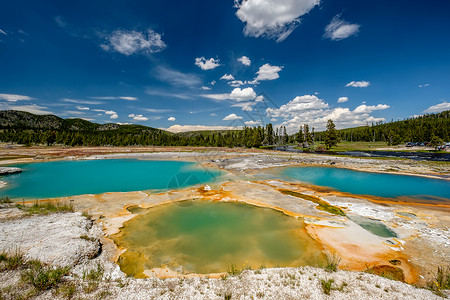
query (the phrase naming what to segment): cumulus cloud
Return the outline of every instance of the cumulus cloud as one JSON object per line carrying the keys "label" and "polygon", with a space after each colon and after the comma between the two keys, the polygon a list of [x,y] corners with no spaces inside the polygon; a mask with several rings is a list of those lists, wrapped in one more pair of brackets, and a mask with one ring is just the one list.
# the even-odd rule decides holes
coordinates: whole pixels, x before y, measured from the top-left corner
{"label": "cumulus cloud", "polygon": [[255,99],[257,96],[253,88],[250,87],[242,89],[240,88],[235,88],[231,93],[213,94],[204,94],[200,95],[201,97],[208,98],[214,100],[234,100],[238,102],[242,101],[246,101]]}
{"label": "cumulus cloud", "polygon": [[237,59],[237,60],[242,63],[242,64],[246,66],[250,66],[251,65],[251,61],[247,56],[243,56]]}
{"label": "cumulus cloud", "polygon": [[341,128],[365,125],[367,122],[374,122],[385,121],[385,118],[376,118],[370,114],[375,111],[388,109],[390,107],[385,104],[380,104],[369,106],[364,104],[357,107],[353,110],[341,107],[330,108],[328,103],[326,103],[321,99],[314,95],[295,96],[295,98],[279,108],[270,108],[266,109],[267,117],[274,119],[281,118],[282,122],[280,125],[286,126],[290,133],[297,131],[299,127],[304,124],[308,124],[318,130],[324,130],[327,121],[331,119],[335,122],[336,126]]}
{"label": "cumulus cloud", "polygon": [[272,39],[276,39],[277,42],[282,42],[290,35],[300,22],[300,17],[310,12],[314,7],[320,3],[320,0],[235,0],[235,7],[238,9],[236,13],[237,17],[244,23],[246,23],[244,30],[244,35],[254,37],[262,37]]}
{"label": "cumulus cloud", "polygon": [[436,113],[441,112],[446,110],[450,110],[450,103],[446,102],[445,102],[431,106],[423,112],[426,113]]}
{"label": "cumulus cloud", "polygon": [[166,44],[161,40],[161,34],[157,33],[150,28],[146,33],[139,32],[137,31],[117,30],[107,37],[107,42],[99,46],[106,51],[115,51],[127,56],[134,54],[140,54],[155,53],[160,52],[166,48]]}
{"label": "cumulus cloud", "polygon": [[223,118],[223,120],[227,121],[231,121],[238,120],[242,119],[242,117],[235,115],[237,114],[231,113],[233,114],[230,114]]}
{"label": "cumulus cloud", "polygon": [[174,133],[183,132],[194,131],[215,130],[229,130],[238,129],[242,127],[221,126],[217,126],[197,125],[173,125],[166,129],[162,128],[163,129]]}
{"label": "cumulus cloud", "polygon": [[116,119],[118,118],[118,114],[114,111],[110,110],[109,111],[105,111],[106,116],[107,115],[110,115],[110,119]]}
{"label": "cumulus cloud", "polygon": [[288,117],[300,112],[308,111],[321,110],[329,107],[329,105],[314,95],[306,95],[302,96],[298,96],[293,99],[286,104],[277,109],[278,108],[269,108],[265,111],[272,117]]}
{"label": "cumulus cloud", "polygon": [[211,88],[210,87],[202,86],[201,89],[204,90],[211,90]]}
{"label": "cumulus cloud", "polygon": [[77,106],[75,107],[79,110],[90,110],[90,108],[88,107]]}
{"label": "cumulus cloud", "polygon": [[371,113],[372,111],[379,110],[383,110],[389,108],[390,106],[383,104],[379,104],[375,106],[368,106],[364,104],[359,106],[353,111],[356,113],[363,113],[363,114],[367,113]]}
{"label": "cumulus cloud", "polygon": [[348,97],[342,97],[338,98],[337,104],[338,103],[343,103],[348,101]]}
{"label": "cumulus cloud", "polygon": [[217,59],[217,60],[213,58],[207,59],[205,57],[195,58],[195,64],[203,70],[209,70],[214,69],[219,66],[220,66],[219,59]]}
{"label": "cumulus cloud", "polygon": [[27,96],[23,95],[11,94],[0,94],[0,100],[5,100],[9,102],[26,101],[33,100],[34,98]]}
{"label": "cumulus cloud", "polygon": [[256,82],[267,80],[274,80],[280,77],[278,73],[282,70],[283,67],[277,66],[273,66],[268,63],[267,63],[262,66],[259,68],[260,69],[256,72],[257,76],[255,79],[255,83]]}
{"label": "cumulus cloud", "polygon": [[229,74],[225,74],[219,79],[221,80],[225,80],[230,81],[228,80],[233,80],[235,79],[233,75]]}
{"label": "cumulus cloud", "polygon": [[364,88],[369,86],[370,84],[370,82],[366,81],[352,81],[347,84],[346,83],[346,87],[355,87]]}
{"label": "cumulus cloud", "polygon": [[341,18],[341,14],[337,14],[325,28],[325,30],[324,37],[328,38],[332,40],[337,41],[347,38],[358,33],[359,31],[360,25],[356,24],[351,24],[342,19]]}
{"label": "cumulus cloud", "polygon": [[174,117],[170,117],[169,116],[168,121],[174,121],[177,119]]}
{"label": "cumulus cloud", "polygon": [[142,116],[144,115],[138,114],[139,115],[133,114],[129,114],[128,117],[129,117],[136,121],[147,121],[148,119],[149,118]]}
{"label": "cumulus cloud", "polygon": [[252,100],[256,98],[256,94],[253,88],[249,87],[247,88],[242,89],[240,88],[235,88],[230,94],[230,98],[239,102],[241,101],[245,101]]}

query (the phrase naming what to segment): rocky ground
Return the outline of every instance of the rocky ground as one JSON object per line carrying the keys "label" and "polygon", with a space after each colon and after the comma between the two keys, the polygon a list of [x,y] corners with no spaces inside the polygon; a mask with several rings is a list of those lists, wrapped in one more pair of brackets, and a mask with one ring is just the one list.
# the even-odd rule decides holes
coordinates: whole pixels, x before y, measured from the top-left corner
{"label": "rocky ground", "polygon": [[[96,299],[268,299],[437,299],[441,298],[428,290],[416,288],[407,284],[367,273],[344,271],[331,272],[324,269],[309,267],[247,270],[217,279],[205,277],[160,279],[156,278],[138,279],[126,277],[100,250],[100,228],[79,213],[61,213],[44,216],[21,216],[8,220],[3,220],[0,227],[1,233],[0,252],[21,251],[27,260],[37,259],[49,265],[70,266],[71,270],[54,287],[47,290],[37,291],[26,285],[21,278],[21,274],[25,272],[25,267],[20,267],[15,270],[0,270],[0,299],[13,299],[32,295],[37,299],[73,298]],[[85,275],[97,270],[101,266],[96,278],[90,278]]]}
{"label": "rocky ground", "polygon": [[[24,283],[22,276],[31,267],[25,263],[15,269],[8,269],[0,258],[0,299],[14,299],[26,296],[47,299],[78,297],[82,298],[139,299],[146,298],[169,299],[304,299],[438,299],[430,290],[419,289],[405,283],[362,272],[343,271],[333,272],[311,267],[246,270],[238,274],[216,278],[184,276],[171,272],[175,278],[161,279],[155,277],[143,279],[127,278],[114,262],[120,252],[108,236],[118,231],[124,222],[134,217],[126,208],[132,204],[145,208],[172,201],[199,198],[221,201],[239,201],[280,210],[291,216],[305,218],[307,232],[322,244],[327,253],[336,253],[342,258],[340,268],[347,270],[365,270],[364,264],[377,265],[389,265],[389,260],[396,259],[408,282],[417,282],[423,286],[433,278],[437,267],[450,265],[449,205],[434,206],[417,203],[400,203],[355,196],[310,186],[274,179],[276,167],[291,165],[326,165],[375,172],[400,173],[449,179],[450,170],[447,163],[421,162],[408,160],[338,157],[310,154],[276,153],[269,151],[251,151],[230,149],[152,148],[52,148],[19,148],[15,153],[0,148],[0,154],[4,159],[1,164],[22,161],[39,161],[51,159],[91,159],[122,158],[191,160],[205,167],[218,168],[226,172],[219,183],[156,194],[147,192],[110,193],[69,197],[77,212],[32,216],[10,204],[0,204],[0,253],[20,251],[25,260],[39,260],[45,265],[59,267],[69,266],[70,270],[52,289],[36,291],[30,283]],[[354,221],[358,218],[371,218],[383,223],[397,234],[399,238],[381,238],[364,230]],[[315,197],[343,210],[345,217],[318,210],[313,202],[280,193],[282,188]],[[89,219],[82,211],[92,215]],[[69,198],[62,198],[58,201],[68,201]]]}

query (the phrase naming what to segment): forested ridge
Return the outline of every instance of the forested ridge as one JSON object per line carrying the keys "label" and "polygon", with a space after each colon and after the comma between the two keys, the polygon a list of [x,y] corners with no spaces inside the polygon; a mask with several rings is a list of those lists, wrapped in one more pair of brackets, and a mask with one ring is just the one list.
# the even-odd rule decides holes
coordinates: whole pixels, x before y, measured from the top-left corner
{"label": "forested ridge", "polygon": [[[288,135],[285,127],[273,128],[272,124],[256,127],[247,127],[241,130],[206,131],[186,132],[176,134],[159,129],[140,125],[99,124],[80,119],[64,119],[51,115],[36,115],[25,112],[9,110],[0,112],[0,141],[29,145],[38,144],[58,144],[72,146],[129,146],[138,145],[145,146],[149,145],[158,146],[204,146],[227,147],[258,147],[266,145],[283,145],[291,143],[299,143],[309,146],[317,142],[325,140],[326,132],[316,132],[305,123],[296,134]],[[406,142],[418,142],[429,141],[434,135],[445,141],[449,141],[450,117],[450,110],[435,114],[429,114],[396,122],[374,124],[360,127],[337,130],[340,141],[385,141],[390,144],[398,144]]]}

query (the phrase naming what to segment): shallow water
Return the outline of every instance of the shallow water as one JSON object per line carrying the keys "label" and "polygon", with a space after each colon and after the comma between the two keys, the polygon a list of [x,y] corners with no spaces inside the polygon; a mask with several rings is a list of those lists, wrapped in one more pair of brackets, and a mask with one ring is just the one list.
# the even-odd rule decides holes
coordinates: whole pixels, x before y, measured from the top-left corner
{"label": "shallow water", "polygon": [[393,230],[388,227],[382,222],[379,220],[374,219],[360,216],[349,216],[349,219],[357,224],[366,230],[378,236],[387,238],[392,237],[397,237],[397,235]]}
{"label": "shallow water", "polygon": [[327,167],[290,167],[282,169],[281,174],[288,178],[320,186],[330,187],[341,191],[356,194],[362,194],[386,197],[394,197],[407,196],[422,199],[430,199],[437,200],[433,197],[443,198],[442,201],[450,201],[450,181],[414,176],[375,173],[356,171],[347,169]]}
{"label": "shallow water", "polygon": [[166,266],[174,270],[186,273],[209,273],[226,271],[233,265],[240,269],[247,267],[257,268],[262,265],[268,266],[288,266],[317,265],[326,263],[326,259],[319,246],[305,231],[303,221],[287,216],[280,212],[271,209],[255,207],[248,204],[215,202],[204,200],[195,200],[165,205],[149,209],[147,214],[140,215],[125,223],[121,232],[113,236],[114,241],[121,247],[129,249],[119,259],[119,264],[124,272],[132,276],[142,276],[143,270]]}
{"label": "shallow water", "polygon": [[20,164],[15,166],[23,169],[22,173],[4,176],[0,177],[0,180],[7,182],[7,187],[0,189],[0,195],[6,195],[12,198],[46,198],[79,195],[84,194],[98,194],[106,192],[124,192],[157,189],[170,189],[189,186],[212,181],[222,173],[220,171],[198,167],[195,163],[178,161],[163,161],[120,159],[109,159],[105,160],[89,160],[59,161],[38,163]]}

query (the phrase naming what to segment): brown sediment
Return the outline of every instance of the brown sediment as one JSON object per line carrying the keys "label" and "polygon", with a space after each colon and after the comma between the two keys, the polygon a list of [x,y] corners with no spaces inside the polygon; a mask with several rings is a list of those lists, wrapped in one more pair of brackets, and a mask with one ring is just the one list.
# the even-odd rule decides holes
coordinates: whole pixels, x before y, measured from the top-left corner
{"label": "brown sediment", "polygon": [[[331,188],[313,185],[314,184],[298,183],[289,182],[277,179],[277,181],[282,182],[287,185],[291,186],[297,189],[311,190],[318,193],[323,196],[331,195],[341,197],[348,197],[366,200],[382,205],[388,205],[392,204],[401,205],[405,205],[424,206],[432,208],[444,209],[450,211],[450,203],[448,199],[436,197],[433,198],[440,200],[426,200],[404,196],[394,198],[390,198],[384,197],[365,194],[359,195],[346,192],[339,191]],[[276,187],[267,182],[272,180],[264,180],[262,181],[255,181],[255,182],[267,185],[275,188]],[[449,204],[442,204],[442,202],[446,202]]]}

